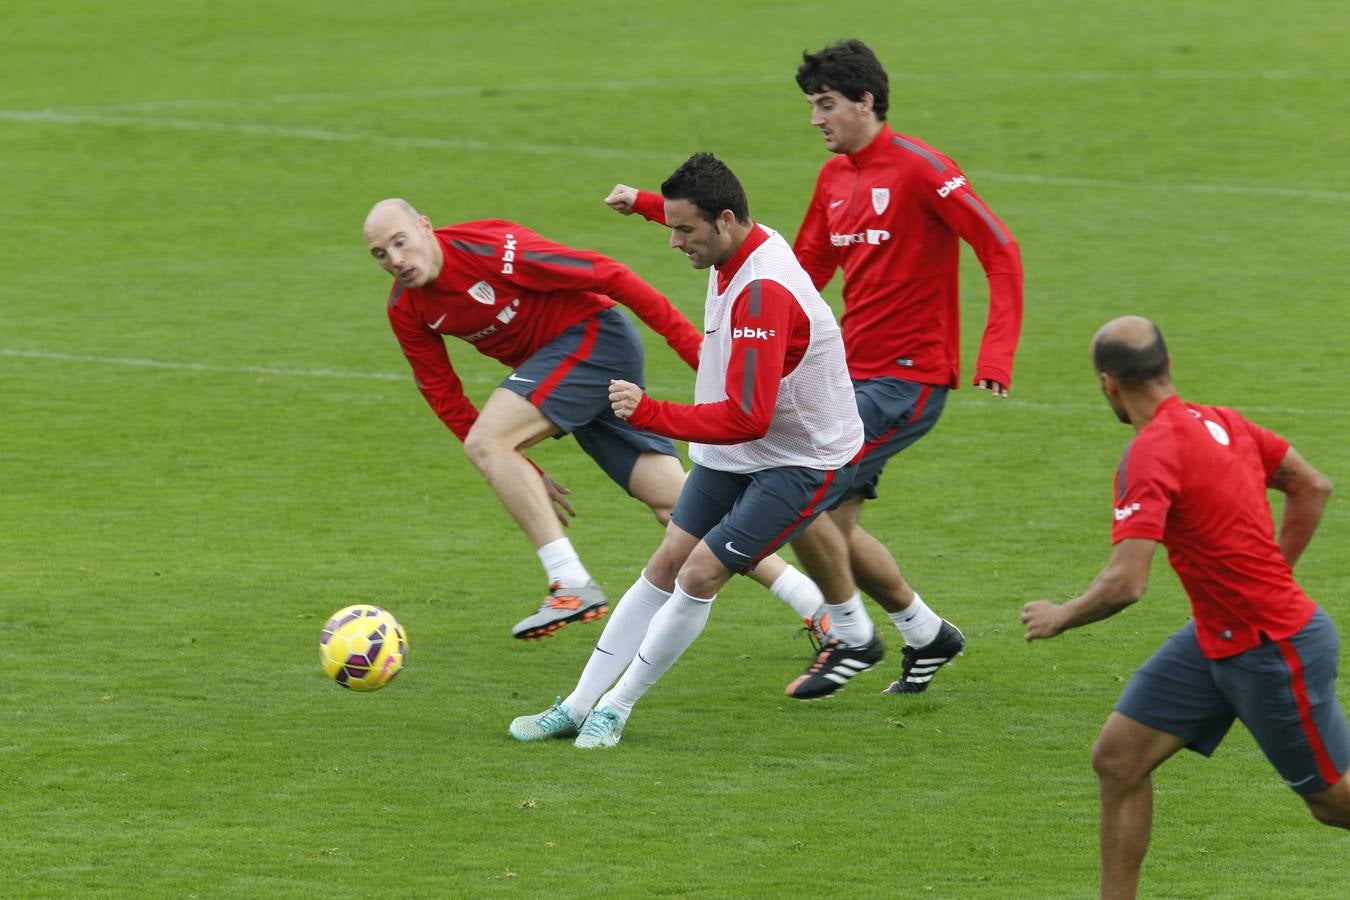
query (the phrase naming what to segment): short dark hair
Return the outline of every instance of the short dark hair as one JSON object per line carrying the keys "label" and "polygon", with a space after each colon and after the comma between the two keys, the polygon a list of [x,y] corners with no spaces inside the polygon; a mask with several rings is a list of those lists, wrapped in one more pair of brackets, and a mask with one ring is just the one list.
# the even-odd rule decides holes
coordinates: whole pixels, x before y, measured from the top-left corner
{"label": "short dark hair", "polygon": [[1147,382],[1168,376],[1170,372],[1170,363],[1168,351],[1162,335],[1156,324],[1150,322],[1153,333],[1153,340],[1145,346],[1135,346],[1120,340],[1098,339],[1092,347],[1093,363],[1096,370],[1110,375],[1127,388],[1136,388]]}
{"label": "short dark hair", "polygon": [[666,200],[686,200],[692,203],[706,220],[714,223],[722,210],[730,210],[738,222],[746,223],[750,222],[748,204],[742,185],[726,164],[710,153],[700,152],[693,155],[661,184],[661,193]]}
{"label": "short dark hair", "polygon": [[817,53],[803,52],[803,61],[796,73],[797,84],[807,94],[814,94],[833,89],[854,102],[862,101],[864,93],[871,92],[873,99],[873,111],[879,121],[885,121],[888,108],[888,75],[871,49],[858,39],[843,39],[828,46]]}

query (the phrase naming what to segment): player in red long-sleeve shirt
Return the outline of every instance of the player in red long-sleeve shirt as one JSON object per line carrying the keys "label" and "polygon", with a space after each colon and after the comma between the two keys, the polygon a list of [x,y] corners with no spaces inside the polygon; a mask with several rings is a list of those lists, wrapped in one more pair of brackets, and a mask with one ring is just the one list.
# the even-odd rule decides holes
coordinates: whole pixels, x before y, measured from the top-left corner
{"label": "player in red long-sleeve shirt", "polygon": [[[648,505],[661,523],[667,521],[686,477],[671,440],[639,431],[612,415],[607,390],[612,378],[643,380],[643,348],[633,325],[613,307],[620,301],[660,334],[690,367],[697,367],[702,335],[656,290],[623,265],[603,255],[554,243],[520,224],[502,220],[469,222],[437,229],[404,200],[392,199],[375,204],[364,225],[369,252],[396,280],[389,297],[388,317],[422,393],[436,414],[464,444],[466,453],[536,548],[551,586],[539,610],[514,626],[516,638],[543,638],[569,622],[597,619],[607,612],[607,601],[561,530],[574,511],[562,488],[528,462],[522,452],[543,439],[569,433],[618,485]],[[513,368],[480,412],[466,395],[445,348],[448,335]],[[775,557],[757,580],[783,593],[782,583],[819,598],[819,591],[800,572]]]}
{"label": "player in red long-sleeve shirt", "polygon": [[860,586],[884,608],[905,639],[900,677],[886,689],[891,693],[924,692],[936,671],[964,648],[963,634],[932,611],[908,584],[888,548],[858,525],[863,499],[876,498],[878,481],[888,460],[929,431],[940,416],[948,392],[960,384],[958,271],[961,240],[972,246],[989,282],[989,312],[975,368],[974,383],[997,397],[1007,396],[1022,319],[1023,270],[1014,236],[975,192],[956,162],[920,140],[894,132],[886,121],[889,102],[887,73],[870,49],[859,40],[845,40],[804,56],[796,80],[811,105],[811,125],[820,129],[827,149],[836,155],[823,165],[793,249],[819,289],[842,268],[844,310],[841,321],[849,365],[866,431],[866,442],[850,497],[831,513],[848,536],[854,573]]}
{"label": "player in red long-sleeve shirt", "polygon": [[[1292,570],[1319,525],[1332,485],[1285,440],[1229,409],[1188,403],[1176,394],[1164,338],[1151,321],[1130,315],[1105,324],[1092,340],[1092,355],[1100,386],[1115,415],[1137,432],[1117,467],[1110,562],[1084,593],[1062,604],[1040,599],[1024,605],[1027,641],[1045,639],[1116,614],[1139,599],[1147,586],[1152,558],[1160,541],[1190,600],[1193,617],[1134,674],[1103,727],[1091,754],[1100,785],[1102,898],[1133,898],[1149,840],[1152,814],[1152,771],[1184,747],[1209,757],[1237,718],[1242,721],[1282,777],[1321,823],[1350,829],[1350,732],[1335,688],[1340,643],[1332,619],[1300,589]],[[1278,536],[1273,534],[1267,487],[1286,494]]]}

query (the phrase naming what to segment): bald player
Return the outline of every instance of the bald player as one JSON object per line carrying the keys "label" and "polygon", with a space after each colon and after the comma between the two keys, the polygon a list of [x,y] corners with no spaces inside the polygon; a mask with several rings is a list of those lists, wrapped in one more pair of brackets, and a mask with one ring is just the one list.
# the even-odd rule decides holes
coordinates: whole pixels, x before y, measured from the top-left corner
{"label": "bald player", "polygon": [[[1100,783],[1102,898],[1134,898],[1152,826],[1152,771],[1184,747],[1210,756],[1236,718],[1242,721],[1277,771],[1321,823],[1350,829],[1350,731],[1335,692],[1339,642],[1332,619],[1301,590],[1291,571],[1318,527],[1332,484],[1283,439],[1229,409],[1188,403],[1179,397],[1170,378],[1170,360],[1161,333],[1150,320],[1131,316],[1107,322],[1092,339],[1092,357],[1101,389],[1116,416],[1137,431],[1116,471],[1111,561],[1084,593],[1060,605],[1042,599],[1026,604],[1021,615],[1031,642],[1117,614],[1144,594],[1155,549],[1161,541],[1188,596],[1193,616],[1133,675],[1098,737],[1091,757]],[[1286,494],[1278,535],[1273,535],[1267,488]]]}
{"label": "bald player", "polygon": [[[697,368],[702,335],[663,295],[621,263],[600,254],[554,243],[518,223],[502,220],[475,221],[437,228],[405,200],[394,198],[376,202],[363,223],[370,255],[395,279],[388,301],[389,320],[423,395],[438,417],[464,445],[465,452],[536,549],[550,588],[538,610],[512,628],[516,639],[544,638],[569,622],[597,620],[608,611],[607,601],[562,530],[576,513],[562,488],[524,457],[524,450],[545,439],[570,434],[616,484],[647,505],[664,526],[684,484],[685,473],[672,441],[638,430],[612,414],[608,384],[616,379],[645,384],[643,347],[635,327],[615,306],[623,303],[659,334],[690,367]],[[468,398],[450,360],[445,337],[453,337],[512,368],[479,411]],[[774,556],[759,567],[754,578],[785,598],[820,591],[800,572]]]}

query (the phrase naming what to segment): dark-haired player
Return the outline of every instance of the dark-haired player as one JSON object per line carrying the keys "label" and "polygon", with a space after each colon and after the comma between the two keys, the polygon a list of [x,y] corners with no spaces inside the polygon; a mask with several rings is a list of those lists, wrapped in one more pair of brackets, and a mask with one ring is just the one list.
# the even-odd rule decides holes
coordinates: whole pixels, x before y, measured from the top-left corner
{"label": "dark-haired player", "polygon": [[578,748],[608,747],[618,743],[633,706],[700,634],[719,590],[736,573],[745,573],[789,539],[829,605],[835,635],[805,674],[788,684],[787,694],[802,700],[827,696],[882,659],[883,648],[851,579],[844,537],[824,512],[840,499],[852,480],[851,461],[863,443],[836,320],[781,236],[750,219],[745,193],[732,171],[709,153],[693,155],[662,184],[662,220],[671,228],[670,246],[686,255],[694,269],[710,269],[705,303],[704,342],[692,405],[652,400],[633,382],[617,380],[609,393],[615,415],[655,434],[689,440],[693,468],[673,512],[664,540],[610,618],[574,692],[544,712],[512,721],[510,731],[519,741],[575,736]]}
{"label": "dark-haired player", "polygon": [[[1100,783],[1102,898],[1133,898],[1152,826],[1152,771],[1184,747],[1209,756],[1237,718],[1243,722],[1276,769],[1321,823],[1350,829],[1350,731],[1335,692],[1339,642],[1332,620],[1300,589],[1291,572],[1319,524],[1332,485],[1284,439],[1228,409],[1189,403],[1176,395],[1163,336],[1147,318],[1123,317],[1105,324],[1094,337],[1091,354],[1102,391],[1116,416],[1137,431],[1117,467],[1111,559],[1085,593],[1062,604],[1041,600],[1026,604],[1021,615],[1030,642],[1111,616],[1138,600],[1146,589],[1152,556],[1160,541],[1189,598],[1193,616],[1132,677],[1102,729],[1091,756]],[[1278,536],[1273,536],[1267,487],[1286,494]]]}
{"label": "dark-haired player", "polygon": [[859,40],[844,40],[805,55],[795,77],[811,106],[811,121],[834,156],[824,164],[793,247],[818,289],[825,287],[837,269],[843,269],[843,333],[850,370],[866,432],[866,444],[849,498],[832,514],[848,536],[854,574],[861,588],[882,606],[905,638],[901,675],[886,691],[894,693],[924,692],[937,669],[963,650],[964,635],[932,611],[909,585],[887,547],[858,525],[863,500],[877,497],[878,482],[888,460],[931,430],[943,410],[947,392],[960,384],[958,271],[960,240],[972,246],[989,282],[989,312],[974,372],[974,384],[1000,398],[1008,394],[1022,317],[1023,273],[1018,247],[1010,231],[978,196],[956,162],[917,138],[896,133],[887,122],[889,95],[887,73],[871,50]]}

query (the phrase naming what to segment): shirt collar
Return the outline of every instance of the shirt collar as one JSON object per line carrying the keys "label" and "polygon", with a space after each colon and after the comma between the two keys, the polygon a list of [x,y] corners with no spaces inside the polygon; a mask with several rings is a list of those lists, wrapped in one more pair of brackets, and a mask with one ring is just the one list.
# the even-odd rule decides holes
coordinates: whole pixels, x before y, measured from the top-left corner
{"label": "shirt collar", "polygon": [[748,256],[768,239],[768,234],[763,228],[752,222],[750,233],[724,265],[717,268],[718,286],[719,293],[724,292]]}
{"label": "shirt collar", "polygon": [[435,278],[425,286],[432,287],[443,292],[450,292],[454,290],[451,285],[454,279],[454,273],[449,263],[450,259],[448,251],[451,239],[437,231],[434,235],[442,252],[442,263],[440,271]]}
{"label": "shirt collar", "polygon": [[875,160],[885,147],[889,146],[895,134],[888,124],[883,121],[881,129],[872,141],[867,145],[854,153],[847,154],[849,160],[856,168],[862,168]]}

